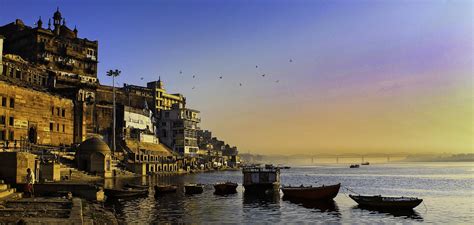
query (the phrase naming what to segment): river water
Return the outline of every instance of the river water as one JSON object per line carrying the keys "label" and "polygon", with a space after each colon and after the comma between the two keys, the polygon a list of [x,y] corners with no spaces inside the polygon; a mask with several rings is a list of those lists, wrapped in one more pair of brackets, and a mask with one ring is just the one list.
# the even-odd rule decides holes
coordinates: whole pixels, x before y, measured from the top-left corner
{"label": "river water", "polygon": [[[281,184],[301,185],[316,185],[341,183],[341,185],[357,193],[370,195],[409,196],[422,198],[424,202],[412,211],[399,213],[374,211],[358,208],[356,203],[346,196],[351,192],[342,187],[338,196],[330,204],[306,204],[292,202],[282,199],[279,195],[262,197],[247,196],[242,186],[242,175],[240,171],[224,171],[175,176],[160,176],[115,180],[114,185],[119,186],[124,183],[147,184],[176,184],[181,187],[186,183],[200,183],[207,184],[203,194],[188,196],[181,192],[155,197],[152,189],[148,197],[107,202],[107,206],[114,207],[118,218],[125,223],[146,224],[164,222],[191,223],[223,223],[256,224],[266,223],[271,224],[305,223],[354,224],[366,223],[375,224],[385,223],[389,224],[398,223],[404,224],[423,223],[452,224],[466,224],[474,221],[474,165],[470,163],[392,163],[371,165],[351,170],[346,164],[327,164],[305,167],[293,167],[288,170],[282,170],[281,177]],[[221,181],[231,181],[239,183],[238,193],[227,196],[214,195],[212,184]]]}

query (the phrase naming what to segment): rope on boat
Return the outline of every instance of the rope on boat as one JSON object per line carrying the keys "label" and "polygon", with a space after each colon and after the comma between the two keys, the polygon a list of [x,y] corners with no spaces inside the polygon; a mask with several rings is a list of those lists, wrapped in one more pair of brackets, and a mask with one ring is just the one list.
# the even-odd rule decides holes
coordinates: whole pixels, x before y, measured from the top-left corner
{"label": "rope on boat", "polygon": [[425,208],[425,212],[429,211],[428,210],[427,206],[425,205],[424,201],[422,202]]}
{"label": "rope on boat", "polygon": [[342,187],[349,191],[358,195],[359,195],[361,194],[357,192],[352,190],[352,189],[349,188],[345,186]]}

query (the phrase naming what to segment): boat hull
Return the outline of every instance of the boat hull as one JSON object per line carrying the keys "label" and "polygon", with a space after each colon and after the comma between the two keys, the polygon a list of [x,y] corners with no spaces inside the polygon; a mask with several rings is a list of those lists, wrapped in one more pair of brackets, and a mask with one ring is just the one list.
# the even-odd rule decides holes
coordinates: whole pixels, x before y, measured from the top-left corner
{"label": "boat hull", "polygon": [[149,187],[150,186],[142,185],[130,184],[126,184],[123,186],[127,188],[142,189],[148,189]]}
{"label": "boat hull", "polygon": [[175,193],[177,190],[177,186],[171,185],[169,186],[154,186],[155,192],[155,194],[160,194],[171,193]]}
{"label": "boat hull", "polygon": [[418,206],[424,200],[416,198],[402,198],[404,197],[399,198],[393,197],[371,196],[363,196],[349,195],[349,197],[359,204],[359,206],[367,208],[381,209],[402,210],[409,210],[414,208]]}
{"label": "boat hull", "polygon": [[129,198],[134,197],[138,197],[147,196],[148,194],[148,190],[135,189],[131,190],[115,189],[104,189],[104,194],[109,198],[114,199]]}
{"label": "boat hull", "polygon": [[201,185],[186,185],[185,188],[185,194],[199,194],[203,193],[203,186]]}
{"label": "boat hull", "polygon": [[340,183],[335,185],[315,187],[283,187],[282,190],[284,194],[284,197],[290,199],[297,199],[320,200],[329,200],[334,199],[337,195],[339,191],[340,187]]}
{"label": "boat hull", "polygon": [[219,183],[221,184],[216,184],[214,185],[215,193],[218,194],[232,194],[237,193],[236,187],[237,189],[238,184],[234,183]]}

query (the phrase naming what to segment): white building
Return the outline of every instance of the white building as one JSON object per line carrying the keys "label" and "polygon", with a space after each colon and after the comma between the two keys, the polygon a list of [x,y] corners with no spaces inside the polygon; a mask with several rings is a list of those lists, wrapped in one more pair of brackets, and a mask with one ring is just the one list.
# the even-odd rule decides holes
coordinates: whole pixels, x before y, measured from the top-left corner
{"label": "white building", "polygon": [[151,111],[147,110],[138,109],[127,106],[119,106],[118,109],[117,119],[118,127],[123,128],[122,136],[131,138],[139,140],[140,142],[155,143],[159,143],[159,139],[155,135],[155,127],[152,120]]}
{"label": "white building", "polygon": [[192,109],[186,108],[181,104],[174,104],[170,110],[162,110],[159,123],[159,131],[158,133],[161,141],[174,150],[182,155],[191,156],[196,156],[199,149],[197,142],[197,130],[199,129],[198,125],[200,122],[199,111]]}

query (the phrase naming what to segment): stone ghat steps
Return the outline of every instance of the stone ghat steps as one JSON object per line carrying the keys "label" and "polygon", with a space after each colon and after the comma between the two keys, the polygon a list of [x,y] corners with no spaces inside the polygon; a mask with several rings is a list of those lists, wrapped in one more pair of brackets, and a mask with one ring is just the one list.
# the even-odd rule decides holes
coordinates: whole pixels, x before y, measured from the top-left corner
{"label": "stone ghat steps", "polygon": [[40,210],[36,209],[14,208],[8,208],[4,209],[0,209],[0,217],[4,217],[9,216],[21,214],[21,217],[47,217],[64,218],[68,218],[70,214],[70,209],[48,209]]}
{"label": "stone ghat steps", "polygon": [[0,202],[6,201],[8,200],[17,199],[22,197],[22,193],[17,193],[15,188],[11,188],[9,184],[5,184],[3,180],[0,180]]}
{"label": "stone ghat steps", "polygon": [[0,184],[0,192],[3,191],[7,190],[11,187],[7,184]]}

